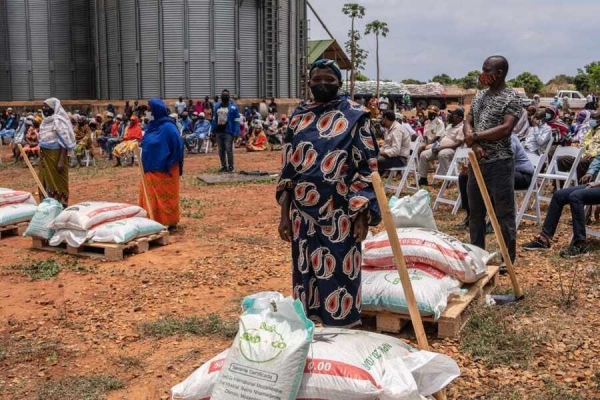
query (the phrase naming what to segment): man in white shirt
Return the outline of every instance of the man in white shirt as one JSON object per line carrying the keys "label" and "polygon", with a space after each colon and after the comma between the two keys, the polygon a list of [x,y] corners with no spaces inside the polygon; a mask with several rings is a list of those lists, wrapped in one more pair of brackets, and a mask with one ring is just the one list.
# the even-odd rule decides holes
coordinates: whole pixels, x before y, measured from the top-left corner
{"label": "man in white shirt", "polygon": [[383,93],[383,95],[379,98],[378,103],[379,101],[379,108],[382,113],[388,110],[389,108],[389,99],[387,93]]}
{"label": "man in white shirt", "polygon": [[413,137],[416,137],[417,133],[413,128],[407,121],[406,116],[398,113],[396,115],[396,120],[408,131],[410,135],[412,140]]}
{"label": "man in white shirt", "polygon": [[460,147],[464,141],[463,127],[464,123],[464,111],[461,107],[457,109],[449,112],[448,118],[450,123],[446,129],[441,139],[437,140],[427,149],[421,152],[419,156],[419,185],[427,186],[428,182],[427,178],[429,166],[429,162],[437,159],[439,164],[438,175],[445,175],[447,172],[454,156],[456,149]]}
{"label": "man in white shirt", "polygon": [[395,118],[394,112],[390,111],[384,111],[381,125],[385,128],[384,142],[380,149],[378,160],[378,168],[380,174],[391,168],[398,168],[406,166],[408,158],[410,155],[410,144],[411,140],[410,135]]}
{"label": "man in white shirt", "polygon": [[544,152],[552,138],[552,130],[545,120],[545,110],[539,110],[532,120],[533,125],[528,130],[523,145],[525,151],[531,153],[538,155],[540,155]]}
{"label": "man in white shirt", "polygon": [[427,110],[427,115],[428,119],[425,123],[424,130],[424,143],[421,147],[420,152],[421,152],[427,148],[431,148],[433,144],[441,138],[445,131],[445,127],[439,116],[440,109],[436,106],[430,106]]}
{"label": "man in white shirt", "polygon": [[175,109],[178,115],[181,116],[181,115],[186,108],[187,105],[186,104],[183,100],[184,99],[180,96],[177,102],[175,102]]}

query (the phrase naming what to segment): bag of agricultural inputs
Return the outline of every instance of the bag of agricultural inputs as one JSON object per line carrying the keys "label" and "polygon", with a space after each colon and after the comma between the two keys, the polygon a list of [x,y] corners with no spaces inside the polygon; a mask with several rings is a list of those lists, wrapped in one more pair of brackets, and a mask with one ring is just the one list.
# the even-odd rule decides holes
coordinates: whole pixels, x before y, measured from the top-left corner
{"label": "bag of agricultural inputs", "polygon": [[[486,265],[495,255],[470,244],[466,244],[452,237],[441,232],[420,228],[400,228],[396,229],[403,254],[408,265],[418,263],[431,266],[466,283],[477,282],[486,272]],[[395,267],[395,261],[387,233],[385,231],[363,241],[363,265],[378,268],[390,268]]]}
{"label": "bag of agricultural inputs", "polygon": [[163,225],[147,218],[138,217],[134,217],[112,222],[102,224],[91,230],[87,236],[90,241],[104,243],[125,243],[137,238],[152,235],[168,228]]}
{"label": "bag of agricultural inputs", "polygon": [[3,206],[15,204],[37,204],[31,193],[28,192],[18,191],[6,188],[0,188],[0,207]]}
{"label": "bag of agricultural inputs", "polygon": [[24,203],[19,204],[15,204],[7,205],[0,207],[0,226],[2,226],[19,223],[20,222],[30,221],[33,217],[38,207],[34,204]]}
{"label": "bag of agricultural inputs", "polygon": [[84,202],[69,207],[62,212],[54,221],[51,227],[53,230],[66,229],[86,231],[101,224],[133,217],[146,217],[146,211],[138,206],[120,203],[102,202]]}
{"label": "bag of agricultural inputs", "polygon": [[[304,366],[304,373],[301,386],[296,399],[365,400],[421,399],[441,390],[461,375],[458,365],[446,355],[425,351],[418,351],[399,339],[374,333],[336,328],[316,328],[310,350]],[[199,368],[184,381],[171,389],[172,400],[219,400],[231,397],[218,397],[212,390],[221,371],[225,371],[223,366],[229,350],[225,350]],[[248,397],[262,400],[268,397]]]}
{"label": "bag of agricultural inputs", "polygon": [[[421,264],[407,265],[410,279],[419,311],[422,316],[432,316],[437,320],[446,308],[449,295],[459,292],[461,284],[459,280],[448,275],[432,267]],[[400,314],[409,314],[408,306],[399,275],[396,269],[392,270],[372,269],[362,268],[362,293],[361,302],[363,311],[387,311]]]}
{"label": "bag of agricultural inputs", "polygon": [[87,241],[88,232],[80,230],[60,229],[55,231],[52,237],[50,238],[49,243],[50,246],[58,246],[65,241],[69,246],[77,248]]}
{"label": "bag of agricultural inputs", "polygon": [[392,216],[394,220],[394,223],[397,228],[408,228],[413,227],[437,230],[433,212],[430,206],[430,195],[428,191],[422,189],[411,196],[406,196],[399,199],[394,195],[389,201],[389,205]]}
{"label": "bag of agricultural inputs", "polygon": [[27,229],[24,234],[24,236],[33,237],[49,240],[55,232],[49,227],[54,220],[63,210],[62,204],[56,200],[51,198],[46,198],[39,204],[35,213]]}
{"label": "bag of agricultural inputs", "polygon": [[244,302],[248,307],[239,319],[239,331],[223,364],[223,368],[216,382],[212,396],[216,399],[256,399],[295,400],[301,383],[306,357],[313,337],[314,323],[306,318],[301,302],[288,297],[283,299],[274,298],[270,300],[262,298]]}

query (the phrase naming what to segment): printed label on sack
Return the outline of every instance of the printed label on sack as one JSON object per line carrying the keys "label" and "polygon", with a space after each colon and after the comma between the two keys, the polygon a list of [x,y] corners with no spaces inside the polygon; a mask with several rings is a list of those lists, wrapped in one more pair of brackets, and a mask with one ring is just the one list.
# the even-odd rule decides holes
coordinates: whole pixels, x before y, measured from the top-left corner
{"label": "printed label on sack", "polygon": [[90,218],[96,217],[94,216],[107,212],[120,210],[131,207],[133,206],[126,204],[119,204],[117,205],[109,206],[101,208],[94,210],[86,215]]}
{"label": "printed label on sack", "polygon": [[264,321],[258,329],[247,329],[240,337],[240,350],[243,356],[249,361],[258,363],[262,363],[270,361],[278,357],[287,346],[282,335],[277,332],[275,325],[267,325]]}

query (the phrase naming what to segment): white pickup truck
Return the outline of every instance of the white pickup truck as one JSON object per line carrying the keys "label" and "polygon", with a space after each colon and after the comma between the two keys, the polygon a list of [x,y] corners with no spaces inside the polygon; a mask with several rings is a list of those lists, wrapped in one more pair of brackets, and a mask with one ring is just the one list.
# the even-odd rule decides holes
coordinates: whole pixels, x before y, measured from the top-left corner
{"label": "white pickup truck", "polygon": [[[563,101],[564,97],[568,98],[569,107],[572,109],[584,109],[587,103],[586,97],[578,91],[560,90],[557,95],[561,102]],[[540,107],[546,107],[552,104],[555,98],[546,97],[540,99]]]}

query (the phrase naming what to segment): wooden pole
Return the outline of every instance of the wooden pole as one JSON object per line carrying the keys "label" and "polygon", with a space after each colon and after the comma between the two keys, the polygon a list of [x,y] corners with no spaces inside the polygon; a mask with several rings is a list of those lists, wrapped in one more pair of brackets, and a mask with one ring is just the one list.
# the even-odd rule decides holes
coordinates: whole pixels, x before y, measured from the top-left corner
{"label": "wooden pole", "polygon": [[45,198],[49,198],[49,197],[35,170],[31,164],[28,157],[23,148],[21,144],[17,144],[19,150],[27,166],[34,180],[38,186],[40,192],[44,197]]}
{"label": "wooden pole", "polygon": [[154,215],[152,207],[150,201],[145,178],[145,174],[142,162],[141,156],[141,152],[139,146],[134,147],[134,153],[138,160],[139,169],[141,174],[141,179],[143,194],[148,211],[149,218],[154,220]]}
{"label": "wooden pole", "polygon": [[[388,237],[393,253],[405,297],[407,302],[412,325],[416,335],[419,349],[429,351],[428,341],[426,336],[414,293],[401,248],[391,212],[388,205],[388,200],[386,196],[382,180],[378,172],[373,172],[371,176],[376,195]],[[433,395],[438,400],[442,400],[446,399],[445,391],[441,391]]]}
{"label": "wooden pole", "polygon": [[473,151],[469,151],[469,159],[483,199],[495,233],[496,238],[499,244],[502,256],[506,265],[510,278],[516,298],[519,299],[523,297],[523,294],[518,282],[513,264],[511,259],[501,230],[486,186],[485,181],[482,175],[476,155]]}

